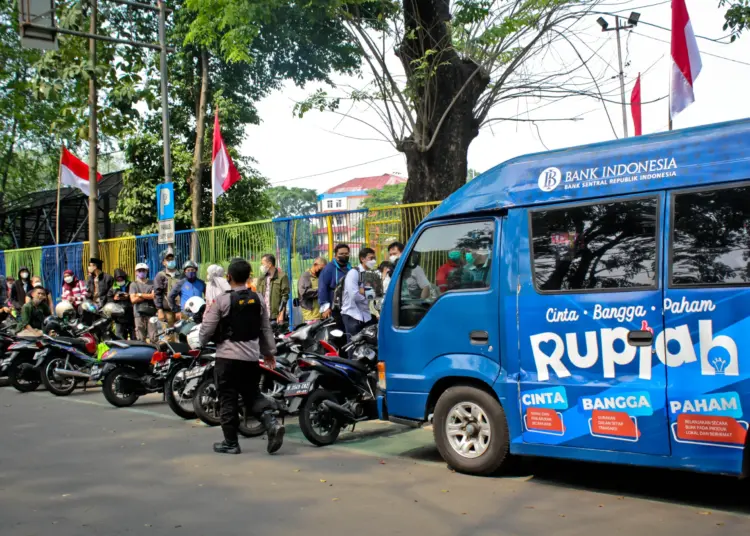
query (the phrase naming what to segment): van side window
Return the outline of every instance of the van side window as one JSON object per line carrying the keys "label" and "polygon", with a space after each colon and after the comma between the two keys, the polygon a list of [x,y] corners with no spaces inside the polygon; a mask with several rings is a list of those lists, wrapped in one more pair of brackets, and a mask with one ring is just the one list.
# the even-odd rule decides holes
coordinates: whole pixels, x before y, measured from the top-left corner
{"label": "van side window", "polygon": [[490,282],[490,270],[495,226],[494,221],[481,221],[477,222],[440,225],[426,229],[419,237],[414,247],[405,260],[406,263],[401,273],[399,303],[399,327],[411,327],[417,325],[441,295],[451,291],[464,291],[489,288]]}
{"label": "van side window", "polygon": [[671,244],[672,249],[671,280],[673,286],[723,285],[741,285],[750,283],[750,235],[747,228],[750,223],[750,186],[677,194],[674,198],[674,214]]}
{"label": "van side window", "polygon": [[656,197],[632,200],[602,203],[531,212],[532,256],[535,286],[539,292],[550,292],[582,291],[596,289],[632,289],[657,287],[657,220],[658,206]]}

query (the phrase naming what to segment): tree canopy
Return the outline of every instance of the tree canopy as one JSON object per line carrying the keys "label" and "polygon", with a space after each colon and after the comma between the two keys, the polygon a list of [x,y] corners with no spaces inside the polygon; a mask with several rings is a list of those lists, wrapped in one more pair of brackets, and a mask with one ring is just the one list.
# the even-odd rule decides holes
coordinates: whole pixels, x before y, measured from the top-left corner
{"label": "tree canopy", "polygon": [[387,185],[380,189],[372,189],[367,191],[368,196],[362,204],[362,208],[370,209],[374,208],[401,204],[403,198],[407,183],[398,183],[400,184]]}
{"label": "tree canopy", "polygon": [[739,37],[742,32],[750,26],[750,0],[720,0],[719,7],[723,8],[726,7],[724,30],[731,30],[731,41],[733,42]]}
{"label": "tree canopy", "polygon": [[274,187],[268,189],[268,194],[271,201],[274,217],[282,217],[299,216],[315,214],[318,210],[317,207],[318,199],[317,192],[312,189],[294,187],[290,188],[282,186]]}

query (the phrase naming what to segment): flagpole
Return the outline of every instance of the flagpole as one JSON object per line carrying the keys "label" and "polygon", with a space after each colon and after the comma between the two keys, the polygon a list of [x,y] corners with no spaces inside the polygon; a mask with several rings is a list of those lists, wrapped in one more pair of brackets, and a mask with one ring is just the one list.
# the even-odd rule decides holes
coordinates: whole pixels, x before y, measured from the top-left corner
{"label": "flagpole", "polygon": [[[215,242],[216,211],[216,205],[215,190],[213,172],[213,161],[212,163],[211,184],[212,204],[211,227],[212,227],[211,236],[211,250],[214,261],[218,263],[218,259],[216,259]],[[218,103],[215,108],[215,117],[218,117],[219,110]],[[213,139],[216,135],[216,132],[213,133]],[[212,145],[213,148],[213,142]]]}
{"label": "flagpole", "polygon": [[56,205],[56,225],[55,244],[58,245],[60,244],[60,234],[59,225],[60,221],[59,214],[60,216],[61,193],[61,173],[63,154],[63,149],[61,148],[58,170],[57,196]]}
{"label": "flagpole", "polygon": [[671,67],[668,71],[668,75],[669,79],[668,84],[668,130],[671,131],[673,130],[673,126],[671,112],[671,98],[672,94],[671,89],[671,83],[672,79],[671,72]]}

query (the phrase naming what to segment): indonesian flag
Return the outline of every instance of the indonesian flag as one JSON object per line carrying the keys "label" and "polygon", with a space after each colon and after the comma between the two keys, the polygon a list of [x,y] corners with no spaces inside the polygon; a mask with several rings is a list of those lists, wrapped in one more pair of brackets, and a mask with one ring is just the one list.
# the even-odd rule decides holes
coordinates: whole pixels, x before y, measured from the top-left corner
{"label": "indonesian flag", "polygon": [[642,136],[641,93],[641,82],[640,73],[639,73],[631,95],[631,111],[635,132],[635,136]]}
{"label": "indonesian flag", "polygon": [[212,181],[213,203],[215,204],[219,196],[223,194],[233,185],[241,179],[240,175],[233,163],[222,138],[220,132],[219,116],[217,112],[215,119],[213,138],[212,177]]}
{"label": "indonesian flag", "polygon": [[[60,163],[60,183],[66,185],[80,189],[87,197],[89,194],[89,166],[69,152],[64,146],[63,148]],[[97,172],[97,183],[102,179],[102,175]]]}
{"label": "indonesian flag", "polygon": [[699,51],[686,6],[685,0],[672,0],[672,25],[671,48],[672,60],[671,104],[670,109],[671,117],[674,117],[694,102],[693,84],[700,73],[702,66]]}

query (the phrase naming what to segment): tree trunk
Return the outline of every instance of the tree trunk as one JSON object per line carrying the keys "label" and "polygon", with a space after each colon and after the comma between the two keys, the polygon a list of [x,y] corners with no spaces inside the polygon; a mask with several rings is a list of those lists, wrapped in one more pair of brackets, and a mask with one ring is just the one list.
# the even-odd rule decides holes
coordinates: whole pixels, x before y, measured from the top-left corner
{"label": "tree trunk", "polygon": [[[403,202],[408,203],[442,200],[466,183],[468,149],[471,142],[478,134],[479,123],[474,116],[474,108],[490,80],[489,75],[473,61],[461,59],[453,47],[449,25],[450,17],[450,0],[403,0],[404,24],[404,37],[396,51],[405,70],[410,89],[415,96],[415,127],[411,135],[402,142],[400,149],[405,153],[409,180],[406,187]],[[419,65],[427,65],[426,70]]]}
{"label": "tree trunk", "polygon": [[5,197],[9,173],[14,152],[18,122],[17,118],[14,116],[11,132],[11,136],[10,143],[3,162],[4,166],[2,177],[0,180],[0,210],[2,210],[4,206]]}
{"label": "tree trunk", "polygon": [[[209,79],[208,62],[208,53],[206,49],[202,49],[200,54],[201,76],[201,87],[198,102],[196,120],[196,137],[191,177],[192,219],[192,225],[194,230],[200,228],[201,200],[202,186],[201,182],[202,174],[202,161],[205,133],[206,111],[208,92]],[[192,253],[192,257],[195,258],[199,247],[197,233],[194,233],[191,247]]]}

